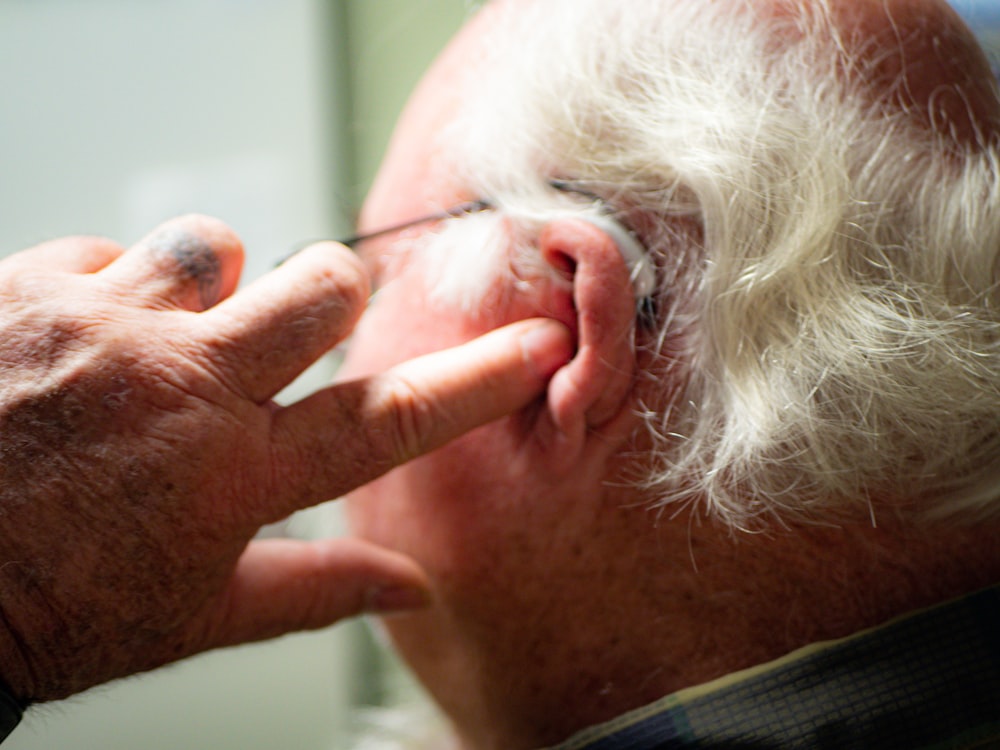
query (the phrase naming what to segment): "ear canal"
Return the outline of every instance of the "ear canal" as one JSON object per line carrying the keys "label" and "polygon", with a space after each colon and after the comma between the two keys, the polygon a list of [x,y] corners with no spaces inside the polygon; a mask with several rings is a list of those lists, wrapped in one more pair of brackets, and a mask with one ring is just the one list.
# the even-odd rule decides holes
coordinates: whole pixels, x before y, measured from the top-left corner
{"label": "ear canal", "polygon": [[610,216],[602,215],[583,215],[576,218],[594,226],[609,236],[616,245],[629,271],[636,300],[640,303],[652,296],[656,286],[655,272],[647,250],[622,224]]}

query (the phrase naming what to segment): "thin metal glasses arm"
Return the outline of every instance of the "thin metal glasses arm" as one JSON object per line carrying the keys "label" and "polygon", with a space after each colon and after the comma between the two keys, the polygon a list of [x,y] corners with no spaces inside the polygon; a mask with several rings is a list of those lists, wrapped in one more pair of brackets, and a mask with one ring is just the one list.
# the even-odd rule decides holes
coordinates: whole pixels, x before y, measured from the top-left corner
{"label": "thin metal glasses arm", "polygon": [[477,200],[454,206],[439,212],[434,213],[388,227],[338,240],[342,244],[352,248],[358,243],[385,235],[397,232],[425,223],[442,220],[493,209],[495,205],[485,200]]}
{"label": "thin metal glasses arm", "polygon": [[[357,244],[372,239],[404,230],[422,224],[494,209],[495,205],[486,200],[477,200],[456,205],[440,211],[374,231],[332,240],[353,249]],[[315,239],[300,242],[294,246],[292,254],[310,245],[324,240]],[[287,259],[287,257],[282,259],[279,263]]]}

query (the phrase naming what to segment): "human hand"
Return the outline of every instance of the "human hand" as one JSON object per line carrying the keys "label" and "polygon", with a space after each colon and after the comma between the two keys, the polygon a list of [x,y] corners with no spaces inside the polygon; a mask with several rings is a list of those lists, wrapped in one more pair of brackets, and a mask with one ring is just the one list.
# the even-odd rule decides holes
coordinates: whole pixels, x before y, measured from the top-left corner
{"label": "human hand", "polygon": [[342,247],[327,243],[309,248],[234,295],[243,257],[239,240],[220,222],[193,216],[169,222],[127,252],[105,239],[58,239],[0,261],[0,654],[0,677],[20,700],[53,700],[120,676],[152,668],[204,650],[326,625],[356,613],[411,608],[426,602],[426,578],[413,561],[359,540],[251,540],[260,527],[301,508],[344,494],[398,464],[530,402],[542,393],[548,378],[573,353],[569,333],[554,322],[525,321],[458,348],[421,358],[365,380],[331,386],[285,408],[270,399],[300,372],[351,330],[369,295],[362,264]]}

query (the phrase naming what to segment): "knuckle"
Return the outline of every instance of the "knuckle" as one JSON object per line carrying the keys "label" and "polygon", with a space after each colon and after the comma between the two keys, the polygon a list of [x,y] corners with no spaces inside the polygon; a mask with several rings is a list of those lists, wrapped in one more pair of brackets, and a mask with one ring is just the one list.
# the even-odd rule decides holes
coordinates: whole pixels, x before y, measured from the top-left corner
{"label": "knuckle", "polygon": [[388,407],[387,431],[388,451],[396,463],[403,463],[425,452],[434,446],[441,422],[446,420],[447,416],[435,401],[425,395],[406,378],[397,374],[389,378],[386,382]]}

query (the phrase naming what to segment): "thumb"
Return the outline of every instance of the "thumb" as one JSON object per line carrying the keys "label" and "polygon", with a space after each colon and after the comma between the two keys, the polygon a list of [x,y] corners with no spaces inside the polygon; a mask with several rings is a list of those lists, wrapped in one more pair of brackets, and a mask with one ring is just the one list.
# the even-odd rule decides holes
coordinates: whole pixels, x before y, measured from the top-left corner
{"label": "thumb", "polygon": [[431,603],[427,577],[417,563],[404,556],[358,539],[337,539],[308,542],[282,539],[252,541],[238,562],[229,586],[220,598],[217,613],[216,642],[208,647],[224,646],[265,639],[296,631],[320,628],[362,613],[387,613],[421,608]]}

